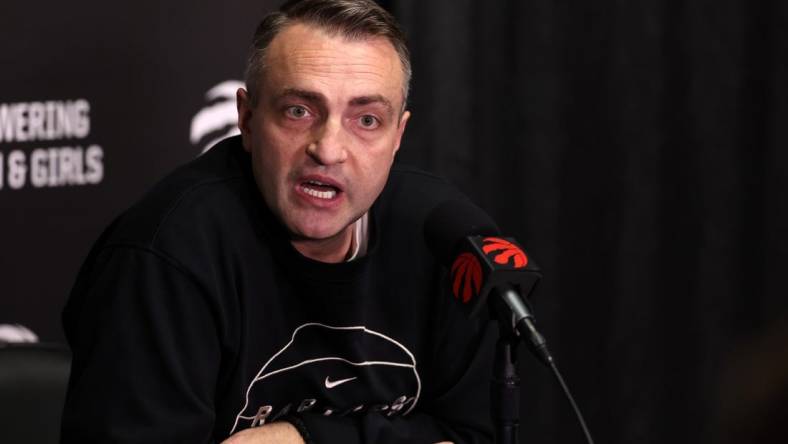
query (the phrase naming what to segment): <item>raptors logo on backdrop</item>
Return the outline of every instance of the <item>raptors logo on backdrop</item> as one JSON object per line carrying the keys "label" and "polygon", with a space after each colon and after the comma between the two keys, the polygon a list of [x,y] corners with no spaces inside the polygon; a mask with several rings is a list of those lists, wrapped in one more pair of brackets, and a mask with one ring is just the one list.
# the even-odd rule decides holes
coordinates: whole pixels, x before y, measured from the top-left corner
{"label": "raptors logo on backdrop", "polygon": [[26,327],[20,324],[0,324],[0,344],[4,343],[38,343],[38,336],[32,331]]}
{"label": "raptors logo on backdrop", "polygon": [[405,346],[390,337],[362,326],[337,327],[316,323],[307,323],[295,329],[289,342],[265,362],[246,390],[246,399],[237,416],[230,434],[240,429],[259,426],[273,421],[289,413],[309,411],[326,416],[336,415],[343,416],[373,411],[390,416],[408,414],[417,404],[421,389],[421,381],[417,371],[415,357]]}
{"label": "raptors logo on backdrop", "polygon": [[244,86],[243,82],[236,80],[227,80],[216,85],[206,92],[205,98],[208,103],[192,118],[190,132],[190,140],[192,144],[200,148],[200,153],[204,153],[222,139],[239,134],[237,126],[236,91]]}

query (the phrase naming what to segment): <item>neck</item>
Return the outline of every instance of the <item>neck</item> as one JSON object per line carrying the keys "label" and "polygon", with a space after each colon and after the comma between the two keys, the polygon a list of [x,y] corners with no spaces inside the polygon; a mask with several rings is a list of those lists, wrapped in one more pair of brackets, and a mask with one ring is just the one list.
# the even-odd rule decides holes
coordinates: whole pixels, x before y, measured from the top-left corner
{"label": "neck", "polygon": [[337,263],[345,261],[352,244],[353,230],[353,223],[339,233],[331,238],[318,240],[310,239],[295,239],[290,242],[296,250],[305,257],[318,261],[328,263]]}

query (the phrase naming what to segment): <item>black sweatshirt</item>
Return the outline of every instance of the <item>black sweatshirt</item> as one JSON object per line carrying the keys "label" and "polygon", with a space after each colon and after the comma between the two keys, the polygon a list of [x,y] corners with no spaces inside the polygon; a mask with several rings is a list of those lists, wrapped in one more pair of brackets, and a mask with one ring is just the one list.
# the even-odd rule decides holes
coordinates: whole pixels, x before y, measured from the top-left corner
{"label": "black sweatshirt", "polygon": [[63,314],[65,333],[73,351],[73,366],[63,419],[63,442],[184,443],[220,442],[235,431],[280,420],[296,422],[311,441],[318,443],[426,443],[448,440],[458,443],[490,442],[489,389],[493,345],[490,324],[466,319],[441,287],[441,271],[423,242],[422,225],[427,212],[442,200],[458,197],[456,190],[432,175],[395,165],[384,190],[370,211],[371,237],[367,255],[351,262],[328,264],[310,260],[292,248],[286,231],[266,206],[255,184],[249,157],[236,137],[225,141],[164,179],[102,234],[83,265]]}

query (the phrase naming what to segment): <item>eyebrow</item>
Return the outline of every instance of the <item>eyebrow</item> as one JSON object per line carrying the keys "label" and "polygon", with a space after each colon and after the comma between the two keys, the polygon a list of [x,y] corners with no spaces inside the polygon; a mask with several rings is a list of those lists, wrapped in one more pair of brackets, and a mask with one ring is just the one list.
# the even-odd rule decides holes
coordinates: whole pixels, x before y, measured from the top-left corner
{"label": "eyebrow", "polygon": [[307,100],[315,102],[320,102],[324,103],[326,101],[323,95],[315,92],[293,88],[285,88],[281,93],[277,95],[276,99],[279,100],[285,97],[292,96],[298,97]]}
{"label": "eyebrow", "polygon": [[375,103],[379,103],[383,105],[391,115],[394,109],[391,103],[388,99],[381,95],[375,94],[376,95],[363,96],[354,98],[350,100],[349,104],[353,106],[361,106]]}

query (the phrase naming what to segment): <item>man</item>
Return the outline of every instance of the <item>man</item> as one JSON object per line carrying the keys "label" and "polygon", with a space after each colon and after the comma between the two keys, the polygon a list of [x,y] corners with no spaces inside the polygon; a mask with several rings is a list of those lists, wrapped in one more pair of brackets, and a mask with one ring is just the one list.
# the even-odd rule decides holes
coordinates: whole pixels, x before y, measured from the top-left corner
{"label": "man", "polygon": [[489,334],[481,323],[468,321],[440,290],[439,268],[423,244],[422,224],[429,210],[442,201],[459,197],[455,190],[433,175],[391,166],[410,115],[405,109],[410,73],[407,49],[392,17],[370,0],[306,0],[286,3],[279,12],[266,17],[257,30],[247,72],[247,89],[238,91],[240,137],[225,140],[203,156],[175,171],[109,227],[94,247],[80,273],[63,316],[66,333],[75,356],[63,420],[63,440],[70,442],[213,442],[225,440],[232,443],[490,442],[487,397],[491,358]]}

